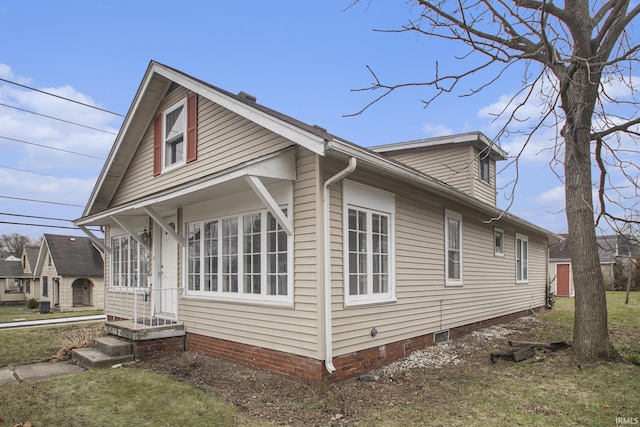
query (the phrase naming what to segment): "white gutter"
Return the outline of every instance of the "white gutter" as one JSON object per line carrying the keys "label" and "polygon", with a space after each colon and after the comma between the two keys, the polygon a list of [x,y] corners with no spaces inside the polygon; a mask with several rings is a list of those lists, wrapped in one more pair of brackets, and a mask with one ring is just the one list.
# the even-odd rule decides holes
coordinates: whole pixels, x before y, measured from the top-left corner
{"label": "white gutter", "polygon": [[330,178],[324,183],[323,188],[323,267],[324,293],[324,331],[325,353],[325,367],[329,373],[333,373],[336,369],[332,362],[333,357],[332,346],[332,321],[331,298],[331,265],[330,242],[330,208],[329,187],[336,182],[341,180],[353,172],[356,168],[357,162],[355,157],[351,157],[347,167]]}

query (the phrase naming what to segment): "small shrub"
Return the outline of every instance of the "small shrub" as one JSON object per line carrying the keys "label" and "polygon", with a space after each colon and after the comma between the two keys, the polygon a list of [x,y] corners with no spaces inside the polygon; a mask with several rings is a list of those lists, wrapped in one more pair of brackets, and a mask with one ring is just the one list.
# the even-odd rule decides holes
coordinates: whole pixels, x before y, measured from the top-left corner
{"label": "small shrub", "polygon": [[39,303],[36,299],[32,298],[28,300],[26,305],[28,309],[34,309],[38,308],[39,304]]}

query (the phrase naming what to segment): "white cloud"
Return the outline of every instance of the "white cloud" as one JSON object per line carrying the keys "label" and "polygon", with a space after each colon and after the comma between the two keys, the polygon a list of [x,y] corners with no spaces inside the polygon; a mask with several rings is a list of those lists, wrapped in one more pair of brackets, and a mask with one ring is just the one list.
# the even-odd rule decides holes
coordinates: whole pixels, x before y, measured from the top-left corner
{"label": "white cloud", "polygon": [[[52,223],[43,219],[20,217],[24,215],[72,219],[78,218],[91,193],[104,161],[115,139],[121,119],[113,115],[42,93],[0,81],[0,102],[16,108],[0,106],[0,148],[2,152],[0,159],[0,193],[3,212],[20,215],[1,219],[6,221],[34,223]],[[78,91],[69,85],[41,88],[29,83],[27,78],[18,76],[8,65],[0,64],[0,77],[90,105],[99,106],[91,97]],[[27,226],[15,224],[0,224],[0,233],[17,232],[35,237],[44,232],[76,233],[72,230]],[[51,225],[72,226],[67,222],[55,222]],[[6,139],[11,138],[32,143],[26,144]],[[69,152],[82,153],[99,159],[78,155]],[[90,128],[75,125],[60,120],[81,124]],[[19,110],[35,111],[38,115]],[[53,203],[39,203],[35,200],[45,201]],[[49,148],[40,147],[31,144],[38,144]],[[109,134],[95,129],[106,130]]]}
{"label": "white cloud", "polygon": [[562,146],[562,139],[558,145],[555,133],[552,129],[548,129],[547,132],[540,133],[527,140],[528,137],[523,135],[515,135],[509,138],[502,138],[501,148],[507,152],[510,157],[519,156],[521,162],[549,163],[555,158],[562,161],[564,154]]}
{"label": "white cloud", "polygon": [[[113,115],[42,93],[3,85],[0,89],[0,103],[41,114],[39,115],[0,105],[0,136],[16,139],[53,148],[54,150],[17,142],[11,142],[6,139],[0,140],[3,148],[8,147],[16,153],[20,152],[23,156],[14,163],[23,167],[44,171],[55,169],[83,170],[94,172],[100,169],[103,160],[72,154],[67,151],[82,153],[95,157],[105,158],[114,140],[120,120],[115,120]],[[73,87],[67,85],[57,88],[46,88],[42,90],[90,105],[97,105],[90,97],[77,91]],[[79,126],[68,122],[80,124]]]}
{"label": "white cloud", "polygon": [[5,79],[9,79],[13,78],[13,74],[11,71],[11,67],[5,64],[1,64],[0,62],[0,77]]}
{"label": "white cloud", "polygon": [[455,132],[444,125],[440,124],[435,125],[427,123],[422,125],[422,131],[430,137],[446,136],[451,135]]}
{"label": "white cloud", "polygon": [[535,203],[547,206],[551,205],[556,206],[563,206],[565,202],[565,191],[564,186],[557,186],[550,189],[527,200]]}

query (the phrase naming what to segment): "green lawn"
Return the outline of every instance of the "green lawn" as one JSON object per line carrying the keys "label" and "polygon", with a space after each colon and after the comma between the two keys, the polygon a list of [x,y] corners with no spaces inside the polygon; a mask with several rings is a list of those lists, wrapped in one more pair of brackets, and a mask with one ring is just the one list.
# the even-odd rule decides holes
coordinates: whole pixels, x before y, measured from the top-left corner
{"label": "green lawn", "polygon": [[[635,328],[640,327],[640,292],[631,292],[628,305],[624,303],[626,295],[626,292],[617,292],[609,291],[607,295],[608,321],[610,329],[634,327]],[[573,328],[574,298],[564,297],[558,297],[552,310],[546,312],[541,316],[543,318],[568,327]]]}
{"label": "green lawn", "polygon": [[242,414],[232,405],[217,398],[212,394],[154,373],[132,369],[105,369],[30,383],[16,383],[0,387],[0,419],[8,426],[22,425],[30,422],[34,427],[47,426],[94,426],[98,427],[125,426],[259,426],[263,424],[258,420],[252,420]]}
{"label": "green lawn", "polygon": [[71,312],[54,312],[41,314],[38,309],[29,309],[24,305],[9,306],[0,306],[0,323],[12,322],[19,319],[28,320],[36,320],[56,318],[70,317],[86,315],[92,315],[103,314],[103,310],[69,311]]}

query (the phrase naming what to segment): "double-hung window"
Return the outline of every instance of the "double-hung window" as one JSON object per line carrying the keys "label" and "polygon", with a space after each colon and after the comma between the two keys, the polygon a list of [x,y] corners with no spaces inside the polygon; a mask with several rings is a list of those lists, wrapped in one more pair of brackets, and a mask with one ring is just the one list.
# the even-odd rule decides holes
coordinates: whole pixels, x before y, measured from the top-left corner
{"label": "double-hung window", "polygon": [[164,117],[163,142],[163,147],[164,169],[184,163],[185,157],[185,146],[186,114],[186,101],[182,101],[164,112],[163,117]]}
{"label": "double-hung window", "polygon": [[516,276],[516,283],[528,283],[528,239],[526,235],[516,234],[515,250]]}
{"label": "double-hung window", "polygon": [[349,305],[391,301],[395,301],[394,250],[395,198],[393,194],[367,186],[344,180],[343,185],[344,211],[344,227],[345,303]]}
{"label": "double-hung window", "polygon": [[458,286],[463,284],[462,263],[462,216],[456,212],[445,210],[445,219],[444,223],[445,233],[445,253],[446,260],[445,264],[446,286]]}
{"label": "double-hung window", "polygon": [[292,239],[282,228],[271,213],[265,210],[229,217],[196,222],[187,224],[186,287],[188,295],[249,299],[290,303],[292,277],[290,272]]}
{"label": "double-hung window", "polygon": [[128,235],[115,237],[111,239],[112,244],[111,263],[111,286],[116,287],[147,287],[148,261],[148,251],[132,237]]}
{"label": "double-hung window", "polygon": [[192,92],[183,99],[156,115],[153,122],[153,176],[160,176],[163,172],[175,169],[183,165],[197,160],[198,118],[198,96]]}

